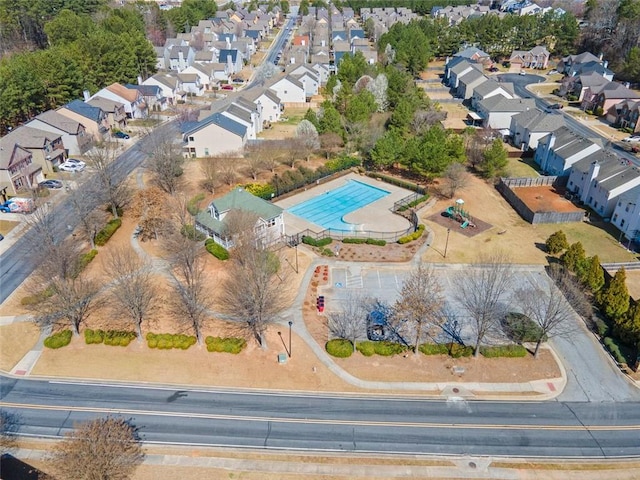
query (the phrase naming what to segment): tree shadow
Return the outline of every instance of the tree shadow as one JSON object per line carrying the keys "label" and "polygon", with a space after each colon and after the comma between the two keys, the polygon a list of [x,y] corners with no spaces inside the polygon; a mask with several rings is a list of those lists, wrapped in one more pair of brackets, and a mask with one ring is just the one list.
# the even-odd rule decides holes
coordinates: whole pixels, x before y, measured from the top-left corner
{"label": "tree shadow", "polygon": [[5,452],[0,459],[0,477],[4,480],[44,480],[50,477],[40,470]]}

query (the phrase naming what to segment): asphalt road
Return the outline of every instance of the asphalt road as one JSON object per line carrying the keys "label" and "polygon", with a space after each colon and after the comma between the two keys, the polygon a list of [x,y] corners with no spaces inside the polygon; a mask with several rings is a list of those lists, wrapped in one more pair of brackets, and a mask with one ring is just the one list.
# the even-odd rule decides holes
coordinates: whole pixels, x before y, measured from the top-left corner
{"label": "asphalt road", "polygon": [[[4,302],[9,295],[32,273],[36,266],[37,256],[33,256],[33,250],[38,248],[34,232],[27,229],[21,237],[9,248],[0,255],[0,303]],[[125,178],[136,168],[142,165],[148,154],[152,150],[151,147],[156,138],[174,137],[178,132],[177,122],[169,122],[157,128],[147,136],[141,139],[119,157],[113,165],[116,178],[121,180]],[[68,226],[74,228],[80,223],[74,212],[62,202],[52,207],[51,214],[53,218],[54,237],[60,241],[69,234]],[[96,174],[86,173],[92,175],[85,181],[90,182],[97,182]],[[100,202],[95,197],[95,207]]]}
{"label": "asphalt road", "polygon": [[[640,161],[637,157],[623,149],[621,146],[611,142],[611,138],[602,135],[577,120],[573,116],[561,111],[553,114],[562,114],[568,128],[580,135],[586,138],[599,138],[603,140],[603,145],[608,146],[618,155],[623,158],[628,160],[634,164],[640,166]],[[502,74],[498,76],[503,82],[510,82],[514,84],[515,93],[522,98],[534,98],[537,107],[543,110],[553,103],[537,97],[530,91],[526,89],[526,85],[544,82],[545,77],[537,75]]]}
{"label": "asphalt road", "polygon": [[640,403],[559,403],[470,402],[457,399],[446,401],[372,397],[347,397],[220,390],[181,390],[161,388],[39,381],[0,377],[2,385],[0,392],[3,409],[15,419],[14,430],[23,435],[59,437],[71,429],[75,423],[108,413],[130,419],[139,428],[144,441],[189,444],[361,452],[556,457],[620,457],[640,455]]}

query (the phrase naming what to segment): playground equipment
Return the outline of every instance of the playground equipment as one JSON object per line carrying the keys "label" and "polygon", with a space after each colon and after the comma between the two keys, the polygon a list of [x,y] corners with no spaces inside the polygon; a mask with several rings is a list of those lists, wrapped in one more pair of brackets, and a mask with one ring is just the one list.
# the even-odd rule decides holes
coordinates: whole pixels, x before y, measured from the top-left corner
{"label": "playground equipment", "polygon": [[465,228],[470,227],[475,228],[476,224],[472,221],[471,217],[468,212],[463,209],[464,202],[462,199],[458,199],[454,205],[448,207],[445,212],[446,216],[455,220],[460,223],[460,227],[464,229]]}

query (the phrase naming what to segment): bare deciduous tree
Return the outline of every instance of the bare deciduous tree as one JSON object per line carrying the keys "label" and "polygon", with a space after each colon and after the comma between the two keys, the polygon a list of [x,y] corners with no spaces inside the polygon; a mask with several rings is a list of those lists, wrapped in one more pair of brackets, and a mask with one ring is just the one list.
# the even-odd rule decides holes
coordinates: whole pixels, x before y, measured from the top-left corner
{"label": "bare deciduous tree", "polygon": [[436,326],[441,318],[439,314],[444,304],[444,299],[441,286],[432,267],[420,263],[409,275],[405,280],[394,308],[395,315],[410,323],[415,333],[415,339],[413,343],[413,351],[417,353],[425,329]]}
{"label": "bare deciduous tree", "polygon": [[116,174],[115,163],[118,158],[118,146],[115,142],[107,141],[98,145],[87,154],[87,158],[89,165],[93,167],[97,174],[99,190],[95,191],[109,204],[112,213],[114,217],[118,218],[118,210],[122,208],[127,204],[131,197],[131,190],[125,181],[119,181]]}
{"label": "bare deciduous tree", "polygon": [[167,213],[168,203],[168,197],[165,192],[158,187],[154,186],[136,192],[131,207],[131,211],[133,215],[137,220],[142,231],[140,235],[142,239],[157,239],[166,233],[168,229]]}
{"label": "bare deciduous tree", "polygon": [[306,161],[308,161],[311,154],[316,150],[320,148],[319,136],[316,127],[309,121],[305,119],[300,122],[296,129],[296,144],[299,149],[301,154],[305,157]]}
{"label": "bare deciduous tree", "polygon": [[220,167],[221,159],[217,156],[210,156],[202,159],[200,167],[204,178],[200,184],[208,193],[213,193],[218,186],[220,179]]}
{"label": "bare deciduous tree", "polygon": [[444,111],[431,107],[430,107],[416,111],[412,123],[412,130],[416,135],[420,135],[424,133],[434,125],[439,123],[445,120],[447,115]]}
{"label": "bare deciduous tree", "polygon": [[184,160],[178,148],[168,139],[159,139],[153,146],[146,163],[146,167],[152,174],[154,183],[165,192],[172,195],[178,190],[182,182],[182,176],[183,172],[182,167]]}
{"label": "bare deciduous tree", "polygon": [[264,164],[261,153],[260,148],[253,147],[245,149],[245,168],[246,172],[253,180],[257,179],[258,175],[264,168]]}
{"label": "bare deciduous tree", "polygon": [[355,352],[357,339],[366,331],[367,301],[360,296],[350,291],[345,300],[341,304],[340,310],[328,312],[327,319],[327,324],[330,332],[333,336],[351,341]]}
{"label": "bare deciduous tree", "polygon": [[469,174],[466,169],[462,164],[456,162],[449,165],[444,173],[444,178],[446,182],[446,193],[449,198],[453,198],[458,190],[465,187],[468,183],[470,178]]}
{"label": "bare deciduous tree", "polygon": [[273,252],[263,247],[253,225],[249,229],[245,229],[244,233],[234,236],[234,241],[238,242],[232,250],[231,263],[228,276],[222,286],[220,299],[221,307],[230,317],[238,321],[244,333],[255,339],[259,345],[266,347],[265,334],[268,325],[274,322],[277,316],[286,306],[285,285],[287,285],[287,271],[281,268],[282,261],[277,252]]}
{"label": "bare deciduous tree", "polygon": [[118,313],[131,319],[136,329],[138,340],[142,340],[141,326],[152,310],[157,297],[154,286],[151,261],[142,258],[131,248],[121,247],[110,250],[102,264],[103,270],[113,279],[110,287],[111,304]]}
{"label": "bare deciduous tree", "polygon": [[295,168],[296,161],[299,157],[301,148],[300,143],[298,138],[289,138],[284,142],[283,147],[283,154],[280,158],[283,164],[291,168]]}
{"label": "bare deciduous tree", "polygon": [[92,249],[95,248],[95,238],[98,232],[105,223],[105,213],[95,207],[93,201],[97,196],[101,195],[101,192],[97,185],[87,182],[73,190],[67,198],[67,203],[71,206],[79,221],[79,226],[83,236],[89,243]]}
{"label": "bare deciduous tree", "polygon": [[233,158],[226,158],[222,161],[219,172],[219,177],[221,181],[230,186],[234,184],[238,180],[237,167],[237,160]]}
{"label": "bare deciduous tree", "polygon": [[496,326],[508,311],[507,300],[504,296],[512,284],[513,272],[507,256],[499,251],[489,255],[481,256],[475,264],[455,278],[455,283],[457,287],[459,301],[470,317],[474,333],[474,355],[478,357],[480,345],[486,337]]}
{"label": "bare deciduous tree", "polygon": [[76,426],[75,430],[65,435],[65,439],[54,447],[51,462],[57,477],[72,480],[100,479],[119,480],[128,480],[145,458],[136,428],[123,419],[108,417],[86,422]]}
{"label": "bare deciduous tree", "polygon": [[329,159],[332,154],[338,151],[344,144],[343,140],[341,136],[335,133],[331,132],[327,132],[319,136],[321,147],[324,151],[327,159]]}
{"label": "bare deciduous tree", "polygon": [[204,270],[205,265],[203,256],[204,250],[202,243],[194,241],[176,232],[167,239],[166,246],[168,252],[173,274],[173,286],[176,294],[171,306],[178,319],[187,323],[188,327],[194,332],[198,343],[202,344],[202,330],[204,323],[209,317],[208,311],[212,303],[210,294],[210,290]]}
{"label": "bare deciduous tree", "polygon": [[275,142],[269,141],[263,141],[258,145],[257,149],[259,150],[262,160],[263,168],[264,168],[272,173],[274,172],[279,163],[279,159],[283,156],[283,152],[281,147]]}

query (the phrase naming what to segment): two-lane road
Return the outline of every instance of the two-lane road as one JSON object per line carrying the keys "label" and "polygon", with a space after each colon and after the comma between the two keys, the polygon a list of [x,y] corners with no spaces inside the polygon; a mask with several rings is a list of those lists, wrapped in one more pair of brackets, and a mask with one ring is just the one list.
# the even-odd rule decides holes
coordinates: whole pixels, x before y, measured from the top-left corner
{"label": "two-lane road", "polygon": [[368,396],[367,397],[221,390],[180,390],[168,387],[105,386],[100,384],[38,381],[0,377],[2,384],[0,393],[3,409],[17,417],[16,426],[18,434],[41,436],[60,436],[73,427],[74,423],[105,414],[119,415],[131,419],[147,442],[291,449],[394,453],[561,457],[589,457],[606,458],[640,456],[640,403],[560,403],[471,402],[456,398],[445,401]]}

